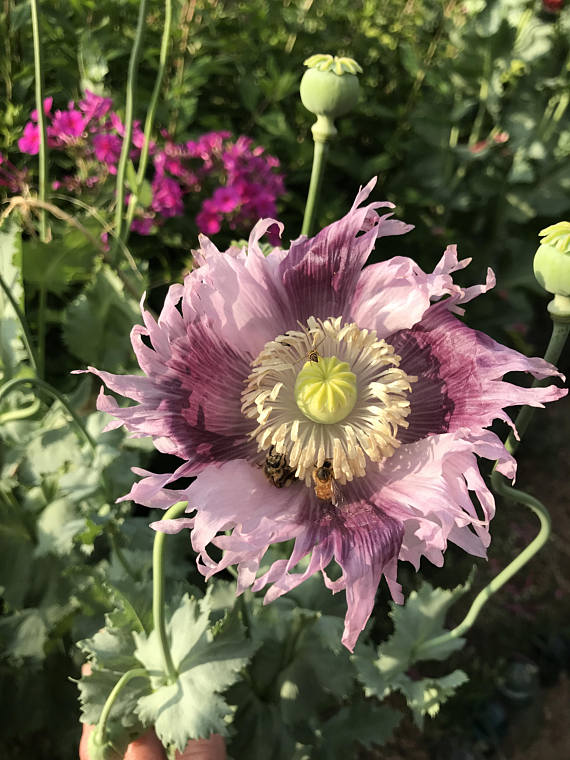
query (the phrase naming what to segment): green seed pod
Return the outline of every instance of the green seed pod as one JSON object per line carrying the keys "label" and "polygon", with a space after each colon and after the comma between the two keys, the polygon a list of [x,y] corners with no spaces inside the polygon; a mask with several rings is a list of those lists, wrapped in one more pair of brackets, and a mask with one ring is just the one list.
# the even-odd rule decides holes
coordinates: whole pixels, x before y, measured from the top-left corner
{"label": "green seed pod", "polygon": [[539,235],[543,238],[534,258],[534,272],[539,284],[551,293],[570,296],[570,222],[564,221],[548,227],[540,231]]}
{"label": "green seed pod", "polygon": [[308,68],[301,81],[300,90],[301,99],[305,108],[317,116],[317,121],[313,127],[313,133],[316,139],[327,139],[337,133],[333,121],[334,119],[350,111],[358,102],[360,87],[356,74],[361,73],[362,69],[357,62],[350,58],[321,54],[317,54],[306,59],[304,63]]}
{"label": "green seed pod", "polygon": [[548,307],[551,315],[566,318],[570,318],[570,222],[563,221],[542,230],[539,234],[542,240],[534,258],[534,271],[536,279],[543,288],[556,296]]}

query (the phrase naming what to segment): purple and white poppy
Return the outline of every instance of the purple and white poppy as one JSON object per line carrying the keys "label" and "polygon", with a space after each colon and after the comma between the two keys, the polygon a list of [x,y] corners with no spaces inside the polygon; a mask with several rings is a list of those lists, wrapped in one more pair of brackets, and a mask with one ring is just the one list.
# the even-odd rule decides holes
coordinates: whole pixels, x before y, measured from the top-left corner
{"label": "purple and white poppy", "polygon": [[[189,527],[200,570],[207,578],[231,565],[238,565],[237,591],[267,588],[266,602],[285,594],[320,569],[331,591],[346,590],[347,606],[343,643],[352,650],[370,615],[382,574],[396,602],[404,599],[396,577],[398,560],[408,560],[417,570],[422,555],[440,567],[449,540],[476,556],[485,556],[495,502],[478,469],[477,456],[498,462],[499,471],[513,479],[516,464],[497,436],[487,429],[496,418],[511,423],[503,408],[523,404],[538,406],[567,394],[557,386],[525,388],[503,381],[504,374],[521,370],[540,378],[560,374],[541,358],[529,358],[466,326],[457,317],[462,305],[495,285],[490,269],[485,284],[461,289],[451,276],[470,262],[458,260],[455,246],[449,246],[432,273],[425,273],[409,258],[397,257],[362,268],[379,238],[407,233],[412,227],[376,211],[390,203],[362,205],[375,185],[374,179],[358,195],[349,213],[311,239],[301,236],[286,250],[277,247],[265,256],[258,242],[275,220],[265,219],[255,225],[246,248],[221,252],[204,236],[196,256],[198,267],[170,289],[157,323],[143,308],[144,326],[133,327],[132,342],[143,376],[117,376],[91,368],[111,390],[137,402],[124,409],[101,390],[97,407],[117,418],[108,427],[124,425],[134,437],[151,436],[157,449],[183,460],[174,473],[158,474],[135,470],[142,478],[125,498],[150,507],[168,508],[179,500],[188,500],[188,517],[154,523],[153,528],[171,533]],[[290,559],[277,560],[260,576],[259,565],[270,544],[295,539]],[[333,559],[343,571],[335,581],[326,572]],[[176,489],[177,479],[196,475],[189,488]],[[208,554],[209,543],[224,551],[218,562]],[[295,572],[296,565],[309,554],[308,562]]]}

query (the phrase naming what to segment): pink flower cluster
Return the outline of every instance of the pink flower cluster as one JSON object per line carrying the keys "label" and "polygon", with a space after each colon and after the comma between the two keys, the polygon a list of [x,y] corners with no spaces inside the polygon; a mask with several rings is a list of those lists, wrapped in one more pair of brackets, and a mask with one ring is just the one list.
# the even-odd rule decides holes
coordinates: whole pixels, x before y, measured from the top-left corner
{"label": "pink flower cluster", "polygon": [[[161,131],[161,146],[152,141],[149,146],[149,178],[153,198],[147,206],[139,205],[131,229],[142,235],[151,234],[169,218],[184,216],[186,209],[186,201],[197,194],[206,195],[195,218],[199,231],[211,235],[219,232],[225,221],[232,231],[249,227],[261,217],[276,216],[276,201],[284,192],[283,176],[276,171],[279,166],[278,159],[265,153],[264,147],[254,146],[251,138],[241,136],[234,140],[228,131],[212,132],[185,143],[175,143],[165,131]],[[112,100],[95,94],[87,90],[84,99],[77,104],[70,102],[66,110],[52,112],[53,98],[45,98],[44,109],[48,122],[47,130],[48,144],[53,150],[64,151],[73,158],[78,171],[52,183],[55,190],[61,188],[78,195],[95,187],[101,188],[108,176],[116,174],[126,128],[112,109]],[[37,112],[33,111],[18,144],[21,152],[31,155],[38,154],[40,141]],[[134,122],[130,158],[136,161],[144,144],[144,135],[138,122]]]}

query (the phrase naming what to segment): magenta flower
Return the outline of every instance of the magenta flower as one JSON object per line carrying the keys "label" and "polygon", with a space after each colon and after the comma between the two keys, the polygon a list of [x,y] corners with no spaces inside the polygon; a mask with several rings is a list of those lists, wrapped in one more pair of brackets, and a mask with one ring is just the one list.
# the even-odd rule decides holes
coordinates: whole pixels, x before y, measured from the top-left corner
{"label": "magenta flower", "polygon": [[120,156],[122,144],[122,139],[117,135],[106,133],[100,133],[94,135],[92,140],[95,157],[99,161],[114,165],[117,163]]}
{"label": "magenta flower", "polygon": [[211,199],[207,199],[202,205],[201,211],[196,215],[196,223],[200,232],[209,235],[217,234],[221,229],[222,215]]}
{"label": "magenta flower", "polygon": [[37,123],[27,122],[24,128],[23,134],[18,141],[18,147],[22,153],[26,153],[30,155],[34,155],[38,154],[40,145],[40,138],[39,127]]}
{"label": "magenta flower", "polygon": [[[49,115],[53,104],[53,99],[50,95],[43,100],[43,110],[45,115]],[[35,108],[31,113],[30,117],[31,117],[32,121],[37,122],[38,120],[38,112]]]}
{"label": "magenta flower", "polygon": [[86,88],[84,98],[80,101],[78,105],[84,116],[85,122],[86,124],[92,120],[102,120],[108,113],[112,106],[113,102],[111,98],[107,98],[96,94]]}
{"label": "magenta flower", "polygon": [[212,207],[217,209],[223,213],[228,213],[233,211],[240,203],[240,196],[234,187],[220,187],[215,190],[212,197]]}
{"label": "magenta flower", "polygon": [[[237,590],[269,588],[265,598],[269,603],[320,570],[331,591],[346,590],[347,607],[343,643],[352,650],[371,613],[379,581],[383,575],[396,602],[403,598],[396,576],[398,560],[408,560],[418,569],[421,556],[440,566],[449,540],[476,556],[485,556],[495,501],[478,470],[477,457],[498,461],[499,470],[512,479],[516,464],[489,426],[496,418],[509,421],[504,407],[523,404],[538,406],[566,395],[558,386],[523,388],[501,380],[510,371],[526,371],[539,378],[558,374],[555,368],[539,358],[529,358],[464,325],[457,317],[462,305],[495,285],[491,270],[484,285],[460,288],[451,276],[470,262],[458,260],[455,246],[448,247],[432,273],[425,273],[409,258],[396,257],[362,269],[378,238],[409,232],[411,226],[376,212],[391,203],[362,205],[374,186],[374,180],[359,192],[350,213],[312,238],[298,237],[287,250],[275,248],[265,257],[258,242],[275,220],[264,219],[254,227],[246,249],[221,252],[204,236],[196,259],[202,265],[187,275],[183,285],[171,286],[158,322],[143,309],[144,325],[133,328],[132,341],[143,375],[117,376],[89,367],[112,390],[137,402],[126,409],[101,391],[97,407],[117,418],[108,427],[126,426],[134,437],[152,436],[157,449],[183,460],[174,473],[158,474],[135,470],[142,478],[125,498],[150,507],[166,508],[185,498],[189,517],[154,524],[153,528],[172,533],[189,526],[200,570],[207,577],[235,563],[238,569]],[[291,557],[277,560],[260,576],[260,563],[270,544],[294,539]],[[189,487],[175,489],[177,479],[197,475]],[[209,556],[209,543],[224,551],[220,560]],[[342,571],[330,577],[327,568],[334,559]]]}
{"label": "magenta flower", "polygon": [[81,112],[72,108],[70,110],[64,111],[59,110],[55,112],[51,125],[48,129],[48,135],[57,141],[64,144],[81,136],[85,128],[85,119]]}
{"label": "magenta flower", "polygon": [[165,175],[157,174],[152,183],[153,198],[151,203],[152,210],[166,218],[176,216],[182,215],[184,211],[182,188],[175,180]]}

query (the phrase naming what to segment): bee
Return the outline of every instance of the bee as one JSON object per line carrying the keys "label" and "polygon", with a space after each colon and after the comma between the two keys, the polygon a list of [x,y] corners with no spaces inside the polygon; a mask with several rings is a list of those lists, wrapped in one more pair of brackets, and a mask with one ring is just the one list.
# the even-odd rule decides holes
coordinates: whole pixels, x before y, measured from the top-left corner
{"label": "bee", "polygon": [[327,336],[324,336],[317,342],[316,336],[313,335],[312,347],[309,352],[295,361],[293,366],[298,365],[301,361],[305,362],[310,361],[308,362],[318,363],[321,356],[319,352],[317,351],[317,347],[323,343]]}
{"label": "bee", "polygon": [[287,463],[286,455],[275,452],[274,446],[271,446],[264,462],[263,467],[263,472],[266,477],[275,487],[280,488],[289,486],[295,478],[294,471]]}
{"label": "bee", "polygon": [[325,460],[320,467],[315,466],[312,473],[312,477],[314,484],[314,491],[318,499],[331,502],[334,506],[339,506],[343,501],[342,493],[333,476],[333,466],[331,460]]}

